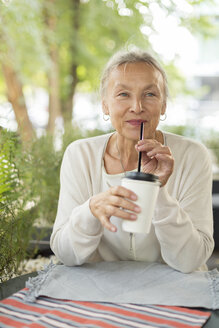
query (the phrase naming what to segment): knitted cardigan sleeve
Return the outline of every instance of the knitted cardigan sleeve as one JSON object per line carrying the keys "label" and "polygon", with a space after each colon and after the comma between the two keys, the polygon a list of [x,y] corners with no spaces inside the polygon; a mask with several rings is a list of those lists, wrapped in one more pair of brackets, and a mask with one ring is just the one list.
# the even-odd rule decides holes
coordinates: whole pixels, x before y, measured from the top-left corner
{"label": "knitted cardigan sleeve", "polygon": [[[183,272],[191,272],[203,266],[212,253],[214,247],[213,232],[212,197],[212,163],[208,151],[203,145],[190,141],[181,143],[182,148],[174,151],[176,160],[174,172],[170,180],[170,184],[160,189],[154,220],[155,232],[160,244],[162,257],[167,264],[176,269]],[[172,147],[177,149],[176,145]],[[170,187],[172,181],[172,187]]]}
{"label": "knitted cardigan sleeve", "polygon": [[[100,151],[102,147],[98,147],[99,144],[91,143],[81,140],[73,143],[67,148],[62,161],[60,176],[60,191],[57,214],[50,241],[51,248],[56,256],[66,265],[70,266],[79,265],[87,261],[96,251],[103,233],[103,229],[99,221],[92,214],[89,207],[90,197],[95,193],[100,177],[98,171],[97,163],[101,163],[101,153]],[[98,162],[98,155],[100,158]]]}

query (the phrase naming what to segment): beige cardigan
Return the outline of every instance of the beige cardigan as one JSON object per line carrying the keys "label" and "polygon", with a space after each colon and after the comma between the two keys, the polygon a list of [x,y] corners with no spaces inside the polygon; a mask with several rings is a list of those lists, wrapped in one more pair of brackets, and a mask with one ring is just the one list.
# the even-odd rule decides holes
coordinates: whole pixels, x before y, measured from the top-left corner
{"label": "beige cardigan", "polygon": [[102,191],[102,161],[104,150],[111,134],[76,141],[68,146],[64,155],[61,170],[61,187],[57,215],[50,241],[53,252],[63,263],[69,266],[79,265],[86,262],[105,261],[133,260],[151,262],[164,262],[177,270],[184,272],[191,272],[195,270],[203,270],[207,269],[205,264],[214,248],[213,231],[212,200],[211,196],[212,180],[212,165],[208,152],[204,146],[196,142],[183,137],[168,133],[164,133],[166,145],[169,146],[175,160],[174,170],[166,186],[160,188],[151,231],[148,235],[140,234],[135,235],[134,251],[130,249],[130,234],[121,230],[121,219],[112,218],[119,228],[115,234],[103,228],[98,220],[92,214],[89,207],[89,201],[91,196]]}

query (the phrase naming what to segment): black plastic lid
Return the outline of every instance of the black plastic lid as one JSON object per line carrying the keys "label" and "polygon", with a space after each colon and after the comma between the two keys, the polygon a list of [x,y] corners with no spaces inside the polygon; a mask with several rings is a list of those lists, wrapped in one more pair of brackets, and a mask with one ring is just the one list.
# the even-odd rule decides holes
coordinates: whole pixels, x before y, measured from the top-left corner
{"label": "black plastic lid", "polygon": [[154,182],[159,181],[159,180],[158,176],[152,174],[140,172],[126,172],[125,177],[126,178],[132,179],[135,180],[150,181]]}

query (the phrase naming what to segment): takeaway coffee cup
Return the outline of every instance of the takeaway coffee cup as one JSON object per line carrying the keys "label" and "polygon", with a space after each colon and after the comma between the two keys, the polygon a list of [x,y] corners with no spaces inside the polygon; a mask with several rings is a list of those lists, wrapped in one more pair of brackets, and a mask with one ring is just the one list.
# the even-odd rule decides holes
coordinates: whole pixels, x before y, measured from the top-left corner
{"label": "takeaway coffee cup", "polygon": [[141,212],[137,215],[137,219],[133,221],[127,220],[123,220],[122,229],[127,232],[136,233],[149,233],[150,231],[153,216],[156,202],[160,186],[160,183],[157,176],[141,172],[128,172],[122,180],[122,186],[135,192],[138,198],[135,203],[141,207]]}

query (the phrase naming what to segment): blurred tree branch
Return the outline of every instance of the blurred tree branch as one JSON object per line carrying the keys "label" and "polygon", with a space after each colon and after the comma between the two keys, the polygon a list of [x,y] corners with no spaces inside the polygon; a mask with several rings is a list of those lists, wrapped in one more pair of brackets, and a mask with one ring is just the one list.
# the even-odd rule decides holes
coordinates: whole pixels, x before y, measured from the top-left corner
{"label": "blurred tree branch", "polygon": [[[10,44],[7,43],[8,37],[6,32],[3,28],[0,32],[0,42],[2,41],[5,46],[5,51],[4,55],[0,56],[0,63],[2,67],[2,72],[5,80],[7,91],[7,96],[10,103],[12,104],[18,126],[18,129],[21,135],[23,142],[29,142],[34,138],[35,134],[32,124],[29,118],[24,96],[23,91],[23,87],[17,71],[14,65],[14,61],[11,59],[13,52],[10,48]],[[1,21],[3,24],[3,20],[1,16]]]}
{"label": "blurred tree branch", "polygon": [[8,97],[9,102],[12,104],[18,126],[19,131],[24,142],[28,142],[32,140],[35,135],[33,127],[28,115],[27,108],[25,103],[25,99],[23,94],[22,85],[19,79],[17,72],[13,69],[12,65],[9,65],[5,63],[2,63],[3,74],[4,76],[7,87]]}

